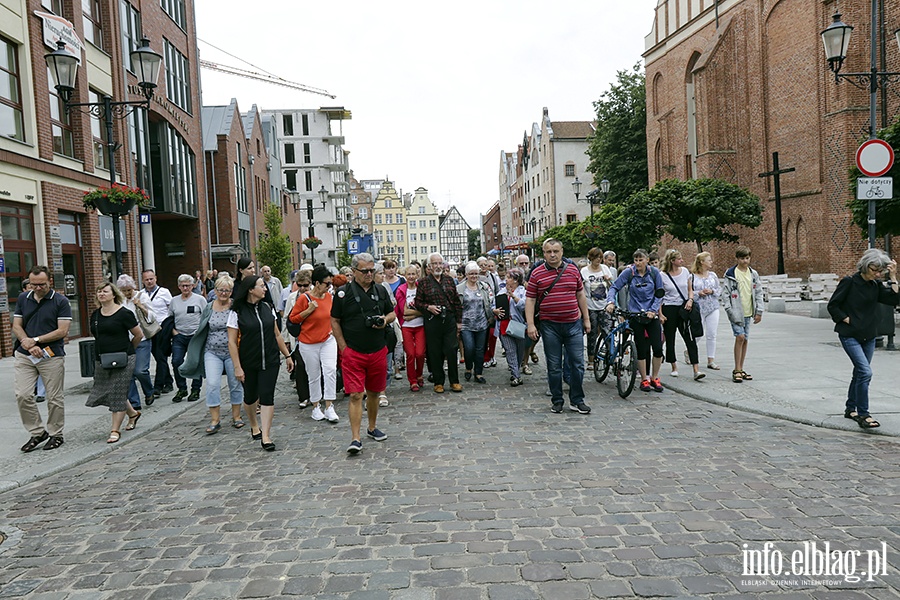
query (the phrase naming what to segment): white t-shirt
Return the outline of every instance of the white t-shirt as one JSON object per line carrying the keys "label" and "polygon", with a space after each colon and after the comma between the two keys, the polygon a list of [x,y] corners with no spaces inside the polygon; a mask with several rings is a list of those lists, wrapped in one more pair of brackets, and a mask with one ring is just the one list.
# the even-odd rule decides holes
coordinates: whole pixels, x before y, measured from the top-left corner
{"label": "white t-shirt", "polygon": [[[686,267],[681,267],[681,272],[677,275],[670,275],[664,272],[661,273],[661,277],[665,291],[665,295],[663,299],[663,305],[670,306],[680,306],[684,304],[689,297],[688,292],[688,284],[691,274]],[[674,279],[675,285],[672,284]],[[675,284],[678,286],[676,290]]]}
{"label": "white t-shirt", "polygon": [[606,299],[608,288],[603,270],[592,271],[590,265],[581,268],[581,274],[584,284],[587,301],[588,310],[603,310],[606,304]]}
{"label": "white t-shirt", "polygon": [[[402,327],[406,328],[419,327],[424,326],[424,317],[420,316],[410,319],[405,319]],[[417,288],[407,288],[406,303],[407,307],[414,309],[414,301],[416,296]]]}

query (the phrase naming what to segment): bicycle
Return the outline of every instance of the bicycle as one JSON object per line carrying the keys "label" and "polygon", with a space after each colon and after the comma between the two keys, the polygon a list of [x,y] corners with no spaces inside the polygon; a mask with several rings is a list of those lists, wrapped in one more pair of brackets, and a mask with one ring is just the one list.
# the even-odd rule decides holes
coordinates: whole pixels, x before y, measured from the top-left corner
{"label": "bicycle", "polygon": [[617,391],[622,398],[626,398],[633,391],[638,370],[637,348],[634,340],[629,337],[631,333],[629,318],[639,317],[642,313],[633,313],[616,309],[614,315],[625,319],[617,325],[607,334],[599,338],[593,355],[594,375],[597,382],[602,383],[607,377],[611,367],[617,379]]}

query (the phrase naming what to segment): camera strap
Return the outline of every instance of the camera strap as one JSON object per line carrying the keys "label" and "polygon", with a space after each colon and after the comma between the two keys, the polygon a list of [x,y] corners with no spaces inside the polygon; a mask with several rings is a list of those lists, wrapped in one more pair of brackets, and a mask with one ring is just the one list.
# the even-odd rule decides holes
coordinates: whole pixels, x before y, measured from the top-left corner
{"label": "camera strap", "polygon": [[[355,282],[351,282],[348,286],[353,295],[353,296],[360,308],[360,313],[365,315],[365,311],[362,302],[356,289],[357,284]],[[375,295],[380,297],[379,293],[376,288]],[[378,306],[372,308],[377,312]],[[373,286],[379,285],[373,283]]]}

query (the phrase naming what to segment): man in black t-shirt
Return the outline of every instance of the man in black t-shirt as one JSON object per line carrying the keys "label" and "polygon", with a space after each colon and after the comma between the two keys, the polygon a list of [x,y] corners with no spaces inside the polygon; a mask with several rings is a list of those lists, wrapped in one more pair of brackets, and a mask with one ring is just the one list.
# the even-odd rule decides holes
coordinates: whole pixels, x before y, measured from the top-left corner
{"label": "man in black t-shirt", "polygon": [[[15,353],[15,394],[22,422],[32,437],[20,448],[24,452],[31,452],[46,440],[45,450],[55,449],[63,445],[65,356],[64,345],[72,319],[71,309],[67,297],[52,290],[48,269],[44,266],[34,266],[29,273],[29,280],[33,289],[20,295],[17,300],[12,329],[17,341]],[[32,394],[39,374],[44,381],[48,411],[46,430]]]}
{"label": "man in black t-shirt", "polygon": [[345,391],[350,393],[349,417],[351,428],[352,440],[347,452],[357,454],[362,448],[360,437],[363,393],[367,395],[368,436],[378,441],[383,441],[388,437],[376,427],[379,395],[385,390],[387,369],[386,365],[387,351],[384,328],[396,319],[387,290],[383,286],[374,284],[375,261],[371,254],[361,253],[354,256],[351,263],[355,279],[338,290],[333,302],[331,314],[332,329],[340,352]]}

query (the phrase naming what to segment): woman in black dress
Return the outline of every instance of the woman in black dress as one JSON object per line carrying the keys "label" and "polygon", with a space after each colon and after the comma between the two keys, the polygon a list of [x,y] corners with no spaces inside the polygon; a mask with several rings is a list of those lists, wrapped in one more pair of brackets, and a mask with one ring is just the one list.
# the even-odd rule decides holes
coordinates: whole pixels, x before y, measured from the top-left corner
{"label": "woman in black dress", "polygon": [[[127,414],[128,420],[125,430],[133,430],[141,416],[141,412],[133,408],[128,400],[128,394],[135,364],[135,349],[142,340],[143,335],[134,313],[123,306],[124,297],[120,290],[110,282],[104,282],[97,289],[96,294],[100,307],[91,314],[90,321],[91,332],[95,339],[95,366],[93,387],[86,403],[87,407],[107,406],[112,413],[112,427],[107,443],[117,443],[121,437],[120,428]],[[126,361],[116,361],[117,365],[112,368],[103,368],[101,356],[105,354],[110,355],[114,353],[125,353]],[[132,337],[129,341],[129,332]]]}
{"label": "woman in black dress", "polygon": [[254,440],[260,440],[265,451],[275,451],[275,444],[271,442],[270,432],[274,416],[274,393],[280,367],[279,353],[286,358],[287,369],[290,374],[294,367],[290,354],[280,333],[274,307],[264,300],[268,290],[263,278],[255,275],[245,276],[237,290],[228,324],[229,351],[234,367],[235,377],[242,382],[244,390],[244,403],[248,406],[260,401],[260,424],[253,409],[247,411],[251,427],[251,435]]}

